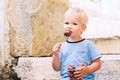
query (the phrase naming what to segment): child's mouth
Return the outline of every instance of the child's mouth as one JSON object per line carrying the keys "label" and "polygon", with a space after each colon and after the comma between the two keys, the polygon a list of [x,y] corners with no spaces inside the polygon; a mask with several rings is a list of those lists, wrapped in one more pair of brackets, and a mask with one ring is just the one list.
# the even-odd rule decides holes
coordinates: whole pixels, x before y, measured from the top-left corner
{"label": "child's mouth", "polygon": [[72,31],[70,30],[68,30],[64,32],[64,36],[70,37],[69,36],[71,35]]}

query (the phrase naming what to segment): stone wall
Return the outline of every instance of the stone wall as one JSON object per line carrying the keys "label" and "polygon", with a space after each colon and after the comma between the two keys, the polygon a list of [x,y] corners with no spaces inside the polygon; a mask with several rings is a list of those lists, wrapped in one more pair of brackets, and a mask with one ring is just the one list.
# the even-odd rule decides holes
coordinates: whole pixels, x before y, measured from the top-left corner
{"label": "stone wall", "polygon": [[[58,42],[61,42],[66,39],[65,38],[63,35],[63,18],[64,13],[68,8],[69,3],[68,0],[58,0],[60,1],[52,0],[35,0],[37,1],[31,0],[8,0],[7,12],[6,17],[7,15],[7,21],[9,25],[9,30],[7,35],[9,40],[8,41],[10,48],[8,51],[10,50],[10,54],[13,56],[51,56],[52,54],[51,50],[53,45]],[[115,54],[119,54],[120,52],[119,46],[120,40],[119,36],[115,37],[99,38],[93,38],[89,40],[91,40],[96,44],[102,54],[110,54],[114,53]],[[108,20],[107,18],[106,21]],[[7,47],[6,45],[5,47]]]}
{"label": "stone wall", "polygon": [[47,56],[51,55],[51,48],[55,43],[63,40],[64,39],[63,36],[63,17],[64,13],[68,7],[67,4],[68,3],[67,0],[58,0],[60,1],[52,0],[35,0],[37,1],[31,0],[9,0],[8,2],[8,6],[7,13],[10,30],[9,33],[10,31],[10,54],[13,56]]}
{"label": "stone wall", "polygon": [[112,36],[114,37],[102,38],[98,38],[94,39],[96,38],[92,39],[93,38],[89,39],[94,42],[99,50],[101,54],[106,55],[120,55],[120,45],[119,47],[120,41],[120,37],[118,36]]}
{"label": "stone wall", "polygon": [[1,30],[2,32],[3,20],[2,22],[3,18],[3,9],[2,11],[3,7],[3,4],[2,6],[3,0],[0,4],[0,62],[2,59],[2,54],[1,49],[2,51],[1,47],[1,43],[2,39],[1,40],[2,36],[1,38],[2,35]]}
{"label": "stone wall", "polygon": [[[35,9],[34,8],[34,12],[32,12],[31,20],[32,24],[32,55],[35,56],[50,56],[52,52],[51,51],[52,47],[55,43],[60,42],[64,40],[63,33],[63,22],[64,14],[68,7],[68,3],[67,0],[57,0],[59,1],[53,0],[38,0],[38,2],[37,3],[33,5]],[[36,5],[38,5],[38,6],[34,6]]]}
{"label": "stone wall", "polygon": [[[9,45],[7,45],[8,44],[8,41],[9,41],[8,34],[9,32],[8,32],[8,28],[7,28],[8,26],[6,26],[7,24],[6,24],[6,6],[7,4],[6,4],[6,0],[0,0],[0,67],[4,65],[5,59],[8,59],[8,55],[7,52],[9,52],[9,49],[8,48],[9,48]],[[7,33],[7,35],[6,34]],[[4,30],[5,30],[5,31]],[[7,46],[6,45],[7,45]]]}
{"label": "stone wall", "polygon": [[27,11],[27,7],[28,9],[27,5],[29,5],[28,2],[28,0],[24,1],[25,0],[8,0],[8,6],[7,13],[9,14],[7,14],[9,26],[9,30],[10,44],[10,54],[13,56],[23,56],[21,55],[25,56],[31,53],[31,45],[32,47],[31,42],[31,22],[30,15]]}

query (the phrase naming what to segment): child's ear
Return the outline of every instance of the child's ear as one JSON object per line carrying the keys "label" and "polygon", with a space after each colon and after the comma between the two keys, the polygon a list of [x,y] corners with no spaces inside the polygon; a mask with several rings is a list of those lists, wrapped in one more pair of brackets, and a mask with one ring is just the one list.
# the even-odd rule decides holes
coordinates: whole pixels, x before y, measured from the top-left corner
{"label": "child's ear", "polygon": [[82,30],[83,33],[86,29],[86,25],[83,25]]}

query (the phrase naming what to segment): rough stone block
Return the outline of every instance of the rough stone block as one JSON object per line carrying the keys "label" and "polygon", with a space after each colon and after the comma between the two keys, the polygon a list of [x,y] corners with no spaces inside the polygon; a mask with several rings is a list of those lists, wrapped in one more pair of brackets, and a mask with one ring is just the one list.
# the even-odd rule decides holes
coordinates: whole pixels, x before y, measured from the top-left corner
{"label": "rough stone block", "polygon": [[[15,69],[15,70],[20,78],[23,80],[58,80],[60,79],[59,72],[55,72],[52,68],[51,63],[52,58],[50,57],[37,58],[33,57],[22,57],[20,58],[19,59],[18,65]],[[95,75],[96,73],[96,79],[94,80],[120,80],[120,70],[119,72],[120,68],[120,55],[115,55],[113,56],[103,56],[102,59],[102,65],[101,69],[96,72]]]}
{"label": "rough stone block", "polygon": [[120,37],[118,36],[113,36],[115,37],[101,38],[96,38],[98,39],[93,38],[93,40],[91,37],[90,41],[91,39],[95,44],[99,50],[101,54],[106,55],[120,55],[120,46],[119,48],[120,41]]}
{"label": "rough stone block", "polygon": [[51,65],[52,67],[51,62],[51,57],[42,58],[38,58],[30,57],[32,58],[28,57],[22,57],[24,58],[19,58],[18,66],[15,68],[16,73],[17,71],[18,77],[19,77],[23,80],[58,80],[59,78],[59,72],[55,72],[52,68]]}

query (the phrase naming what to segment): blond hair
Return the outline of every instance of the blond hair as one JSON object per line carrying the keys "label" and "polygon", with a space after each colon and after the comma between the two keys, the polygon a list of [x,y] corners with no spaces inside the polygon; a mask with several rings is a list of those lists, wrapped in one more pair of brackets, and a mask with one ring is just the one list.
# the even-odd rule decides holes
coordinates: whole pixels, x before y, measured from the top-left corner
{"label": "blond hair", "polygon": [[86,25],[88,21],[88,18],[84,10],[78,7],[72,7],[70,8],[65,12],[64,17],[65,17],[70,14],[75,13],[79,13],[80,15],[81,20],[83,25]]}

